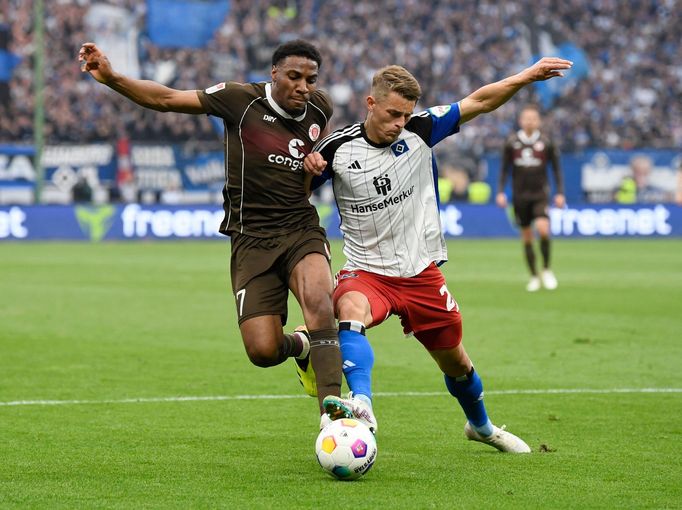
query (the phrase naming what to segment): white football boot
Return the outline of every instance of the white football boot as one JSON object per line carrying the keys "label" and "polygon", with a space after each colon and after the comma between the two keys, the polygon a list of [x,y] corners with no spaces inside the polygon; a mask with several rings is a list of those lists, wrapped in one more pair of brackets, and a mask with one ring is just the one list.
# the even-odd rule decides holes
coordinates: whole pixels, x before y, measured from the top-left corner
{"label": "white football boot", "polygon": [[535,292],[541,289],[541,283],[540,279],[536,276],[532,276],[526,286],[526,290],[529,292]]}
{"label": "white football boot", "polygon": [[371,407],[364,401],[353,396],[353,392],[349,392],[347,399],[331,395],[326,396],[323,401],[323,406],[327,415],[333,420],[344,418],[350,418],[358,420],[364,424],[375,434],[378,428],[378,424]]}
{"label": "white football boot", "polygon": [[481,442],[492,446],[502,452],[515,453],[530,453],[531,449],[524,441],[515,435],[506,431],[504,424],[501,428],[493,425],[493,434],[489,436],[483,436],[474,430],[467,420],[464,429],[465,436],[470,440]]}
{"label": "white football boot", "polygon": [[332,419],[325,413],[321,415],[320,422],[320,430],[321,430],[325,428],[330,424],[332,423]]}
{"label": "white football boot", "polygon": [[542,284],[545,289],[552,290],[556,289],[558,285],[558,281],[553,273],[550,269],[546,269],[541,272],[541,276]]}

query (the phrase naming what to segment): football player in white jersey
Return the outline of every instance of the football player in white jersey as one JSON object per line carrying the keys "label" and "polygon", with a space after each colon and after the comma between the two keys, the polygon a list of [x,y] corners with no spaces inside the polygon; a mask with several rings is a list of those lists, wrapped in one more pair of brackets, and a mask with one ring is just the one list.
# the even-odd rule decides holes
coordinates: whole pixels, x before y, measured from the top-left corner
{"label": "football player in white jersey", "polygon": [[313,187],[331,177],[340,215],[347,262],[339,274],[334,296],[345,376],[351,390],[347,399],[331,396],[324,399],[325,409],[332,418],[342,416],[359,418],[376,432],[377,423],[372,410],[371,375],[374,356],[364,332],[394,314],[399,316],[406,334],[413,334],[429,352],[443,373],[447,389],[458,401],[466,415],[465,434],[468,439],[483,442],[505,452],[526,453],[531,450],[523,440],[490,422],[484,405],[482,382],[461,342],[462,333],[459,306],[449,291],[438,266],[447,260],[446,246],[440,226],[435,177],[432,172],[432,147],[444,138],[457,132],[462,124],[481,114],[495,110],[527,84],[563,75],[572,62],[557,58],[544,58],[519,73],[483,87],[456,103],[431,108],[419,114],[412,114],[422,91],[416,79],[400,65],[381,68],[374,76],[370,95],[367,99],[368,114],[365,121],[336,131],[318,143],[304,161],[304,169],[313,176]]}

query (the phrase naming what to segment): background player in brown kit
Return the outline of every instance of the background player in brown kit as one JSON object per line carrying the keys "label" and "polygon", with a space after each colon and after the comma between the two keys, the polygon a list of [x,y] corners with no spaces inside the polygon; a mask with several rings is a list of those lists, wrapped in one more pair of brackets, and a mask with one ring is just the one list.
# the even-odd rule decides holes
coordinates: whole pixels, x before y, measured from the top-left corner
{"label": "background player in brown kit", "polygon": [[[223,119],[225,130],[226,165],[226,183],[223,191],[225,216],[219,230],[232,238],[231,275],[241,334],[249,359],[257,366],[266,367],[279,364],[290,357],[296,357],[302,384],[309,394],[318,394],[320,406],[325,395],[340,395],[341,376],[341,359],[331,297],[333,287],[328,243],[315,209],[308,200],[303,169],[303,159],[324,132],[333,111],[329,96],[315,89],[321,60],[317,49],[306,41],[296,40],[283,44],[275,50],[272,60],[271,83],[220,83],[203,90],[176,90],[152,81],[132,79],[115,72],[104,54],[94,43],[84,43],[79,53],[82,71],[90,73],[95,79],[140,105],[157,111],[215,115]],[[308,332],[283,333],[287,315],[287,299],[289,289],[294,293],[301,307]],[[322,415],[323,424],[329,419]]]}
{"label": "background player in brown kit", "polygon": [[[547,164],[551,163],[556,190],[553,203],[560,208],[566,206],[558,150],[550,138],[540,131],[541,117],[537,107],[530,105],[522,108],[518,119],[520,130],[509,137],[504,145],[496,204],[503,208],[507,208],[507,199],[504,190],[506,178],[511,172],[512,180],[512,200],[516,221],[520,228],[526,259],[531,275],[526,289],[531,292],[539,290],[541,285],[550,290],[555,289],[558,284],[556,278],[550,268],[550,228],[548,212],[550,189],[547,173]],[[533,241],[533,223],[540,238],[540,250],[543,262],[543,269],[538,278]]]}

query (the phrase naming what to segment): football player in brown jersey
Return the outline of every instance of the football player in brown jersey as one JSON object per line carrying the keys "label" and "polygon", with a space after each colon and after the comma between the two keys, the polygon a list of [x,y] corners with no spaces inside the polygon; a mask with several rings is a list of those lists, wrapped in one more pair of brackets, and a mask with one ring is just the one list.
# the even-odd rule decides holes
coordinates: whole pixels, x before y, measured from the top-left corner
{"label": "football player in brown jersey", "polygon": [[[326,130],[332,111],[331,99],[316,87],[321,60],[318,50],[306,41],[294,40],[281,45],[273,53],[270,83],[248,83],[222,82],[201,90],[177,90],[153,81],[134,79],[115,72],[105,54],[93,43],[83,43],[78,56],[82,71],[141,106],[159,111],[214,115],[222,119],[225,130],[226,183],[223,191],[225,215],[219,231],[231,237],[231,275],[242,340],[250,361],[261,368],[276,365],[291,357],[296,358],[299,375],[306,392],[319,398],[322,427],[328,420],[321,407],[325,395],[340,395],[341,365],[338,336],[331,300],[333,286],[328,243],[315,209],[309,202],[302,160]],[[291,289],[301,307],[307,330],[286,334],[283,330],[287,317],[287,298]]]}
{"label": "football player in brown jersey", "polygon": [[[527,105],[521,110],[518,120],[520,129],[509,137],[504,145],[496,204],[503,208],[507,208],[507,198],[504,192],[505,181],[510,173],[512,181],[512,199],[515,218],[520,229],[526,260],[531,276],[526,288],[530,293],[539,290],[541,285],[550,290],[557,288],[558,283],[550,267],[550,238],[549,205],[550,189],[546,166],[551,165],[554,177],[556,192],[554,196],[554,206],[561,208],[565,206],[565,201],[558,149],[547,135],[541,131],[541,116],[538,108],[532,105]],[[542,271],[538,274],[533,246],[533,225],[538,232],[543,265]]]}

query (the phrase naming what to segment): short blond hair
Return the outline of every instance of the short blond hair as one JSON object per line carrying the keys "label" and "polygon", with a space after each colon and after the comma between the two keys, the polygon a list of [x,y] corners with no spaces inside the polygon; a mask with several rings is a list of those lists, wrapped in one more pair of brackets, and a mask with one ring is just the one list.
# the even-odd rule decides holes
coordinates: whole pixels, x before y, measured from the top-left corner
{"label": "short blond hair", "polygon": [[396,65],[391,65],[379,69],[374,75],[372,83],[371,95],[377,99],[381,99],[385,97],[391,92],[395,92],[404,98],[410,101],[418,101],[421,95],[421,89],[419,84],[412,74],[403,67]]}

